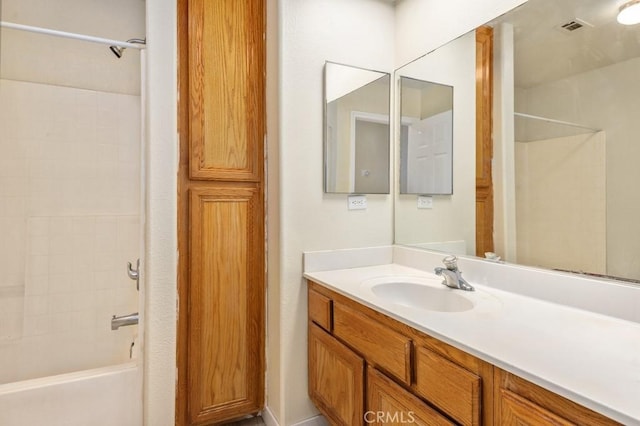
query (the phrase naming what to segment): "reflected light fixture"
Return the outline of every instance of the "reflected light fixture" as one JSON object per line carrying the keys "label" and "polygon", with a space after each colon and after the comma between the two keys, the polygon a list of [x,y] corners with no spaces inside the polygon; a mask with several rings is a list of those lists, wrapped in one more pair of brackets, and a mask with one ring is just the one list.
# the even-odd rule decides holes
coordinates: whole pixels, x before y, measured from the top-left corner
{"label": "reflected light fixture", "polygon": [[617,16],[617,20],[620,24],[627,25],[632,25],[640,23],[640,0],[631,0],[624,4],[619,8],[619,12]]}

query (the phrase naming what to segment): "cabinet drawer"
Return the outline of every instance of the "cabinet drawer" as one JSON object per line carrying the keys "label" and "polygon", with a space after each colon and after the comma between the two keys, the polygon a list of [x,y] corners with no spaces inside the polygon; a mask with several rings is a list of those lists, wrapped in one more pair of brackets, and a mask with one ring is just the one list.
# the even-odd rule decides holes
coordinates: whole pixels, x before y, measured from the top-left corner
{"label": "cabinet drawer", "polygon": [[327,331],[332,332],[332,300],[329,298],[309,288],[308,295],[308,302],[309,318],[318,325]]}
{"label": "cabinet drawer", "polygon": [[367,409],[364,420],[369,424],[380,425],[413,423],[414,424],[436,426],[453,426],[453,423],[434,409],[412,394],[372,367],[367,367]]}
{"label": "cabinet drawer", "polygon": [[419,347],[416,352],[416,379],[415,390],[422,396],[463,425],[478,425],[482,422],[480,418],[481,396],[481,378],[456,364],[425,348]]}
{"label": "cabinet drawer", "polygon": [[340,303],[334,303],[333,318],[334,335],[339,338],[360,353],[365,355],[368,361],[393,375],[406,384],[411,384],[411,355],[412,343],[411,339],[390,329],[376,321]]}

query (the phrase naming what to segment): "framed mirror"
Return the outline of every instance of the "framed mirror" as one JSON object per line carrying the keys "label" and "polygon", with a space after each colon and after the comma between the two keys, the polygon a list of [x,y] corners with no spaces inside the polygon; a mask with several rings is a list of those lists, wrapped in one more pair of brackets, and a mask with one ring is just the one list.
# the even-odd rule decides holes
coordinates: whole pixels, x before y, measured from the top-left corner
{"label": "framed mirror", "polygon": [[453,135],[453,86],[401,76],[400,81],[400,117],[398,121],[400,128],[400,194],[452,195]]}
{"label": "framed mirror", "polygon": [[325,110],[324,159],[324,192],[329,193],[372,194],[388,194],[390,189],[390,74],[326,61],[325,68]]}
{"label": "framed mirror", "polygon": [[[615,19],[621,2],[553,0],[531,0],[487,24],[493,29],[493,105],[490,112],[493,124],[492,200],[494,252],[508,262],[562,271],[640,282],[640,191],[636,188],[640,178],[640,145],[638,138],[640,131],[640,25],[622,25]],[[468,217],[437,215],[438,199],[434,198],[433,210],[423,213],[400,196],[396,200],[395,242],[399,244],[430,246],[463,254],[475,255],[476,212]],[[406,66],[419,67],[428,61],[440,67],[452,55],[460,59],[470,56],[468,50],[454,51],[463,39],[473,40],[476,34],[470,33],[420,58]],[[453,182],[474,177],[475,169],[459,170],[454,162]],[[466,151],[475,151],[474,135],[461,143]],[[475,94],[455,103],[457,112],[462,103],[476,104]],[[475,127],[475,116],[465,120],[467,126]],[[475,192],[475,182],[471,179],[467,189]],[[435,230],[434,217],[440,219]],[[404,66],[396,72],[404,75]]]}

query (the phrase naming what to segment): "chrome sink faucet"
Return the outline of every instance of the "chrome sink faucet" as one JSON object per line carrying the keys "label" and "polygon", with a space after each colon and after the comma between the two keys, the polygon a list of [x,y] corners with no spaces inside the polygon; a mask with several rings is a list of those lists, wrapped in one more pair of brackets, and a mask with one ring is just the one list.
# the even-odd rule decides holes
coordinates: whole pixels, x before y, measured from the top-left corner
{"label": "chrome sink faucet", "polygon": [[474,291],[474,287],[472,286],[462,278],[462,274],[457,265],[457,257],[452,255],[453,256],[448,256],[443,259],[446,269],[441,267],[437,267],[433,270],[438,276],[442,276],[444,279],[442,284],[455,289],[459,289],[467,291]]}

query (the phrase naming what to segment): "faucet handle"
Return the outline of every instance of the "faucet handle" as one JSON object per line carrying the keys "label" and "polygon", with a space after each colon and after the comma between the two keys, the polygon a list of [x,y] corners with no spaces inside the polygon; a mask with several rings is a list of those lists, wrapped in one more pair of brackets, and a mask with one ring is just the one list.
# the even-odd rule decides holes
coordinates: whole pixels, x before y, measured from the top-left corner
{"label": "faucet handle", "polygon": [[449,255],[451,256],[446,256],[442,261],[448,270],[455,271],[457,270],[457,257],[454,255]]}

